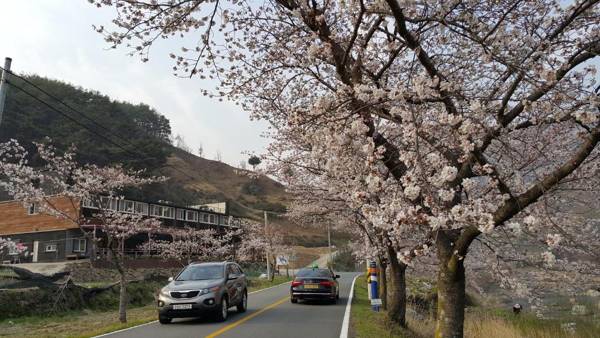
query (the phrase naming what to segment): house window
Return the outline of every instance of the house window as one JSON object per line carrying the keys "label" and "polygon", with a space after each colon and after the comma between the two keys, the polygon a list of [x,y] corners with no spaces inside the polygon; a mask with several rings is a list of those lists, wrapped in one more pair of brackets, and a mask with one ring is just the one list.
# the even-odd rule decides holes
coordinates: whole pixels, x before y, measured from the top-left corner
{"label": "house window", "polygon": [[163,210],[163,217],[168,218],[174,218],[175,214],[175,209],[171,207],[164,207]]}
{"label": "house window", "polygon": [[119,203],[119,210],[123,212],[132,213],[135,211],[134,204],[134,202],[129,200],[120,200]]}
{"label": "house window", "polygon": [[86,251],[86,243],[87,243],[85,239],[73,239],[73,252],[79,252],[81,253]]}
{"label": "house window", "polygon": [[99,209],[100,206],[98,202],[89,198],[87,198],[83,200],[83,206],[90,209]]}
{"label": "house window", "polygon": [[39,213],[39,207],[38,203],[34,203],[36,202],[32,203],[31,203],[28,208],[28,215],[34,215]]}
{"label": "house window", "polygon": [[102,208],[102,209],[109,210],[118,211],[118,200],[111,198],[103,196],[101,196],[100,199],[100,204]]}
{"label": "house window", "polygon": [[214,224],[216,224],[216,219],[215,215],[212,215],[211,213],[209,223]]}
{"label": "house window", "polygon": [[187,215],[186,218],[188,221],[192,221],[197,222],[198,220],[198,213],[195,211],[187,211]]}
{"label": "house window", "polygon": [[56,252],[57,250],[57,244],[55,243],[53,244],[46,244],[45,247],[45,252]]}
{"label": "house window", "polygon": [[208,223],[209,221],[209,215],[205,213],[202,213],[202,220],[204,223]]}
{"label": "house window", "polygon": [[162,217],[163,209],[163,207],[155,205],[151,205],[150,208],[152,217],[153,216]]}
{"label": "house window", "polygon": [[147,203],[135,202],[135,213],[140,214],[147,215],[148,213],[148,205]]}
{"label": "house window", "polygon": [[176,212],[176,219],[179,220],[185,220],[186,212],[185,210],[181,209],[177,209]]}

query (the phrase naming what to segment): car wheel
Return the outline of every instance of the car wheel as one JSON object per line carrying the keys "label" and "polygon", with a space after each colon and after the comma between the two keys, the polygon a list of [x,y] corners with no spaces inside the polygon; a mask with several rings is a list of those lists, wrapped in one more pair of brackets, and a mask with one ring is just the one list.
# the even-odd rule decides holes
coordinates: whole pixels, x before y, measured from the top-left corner
{"label": "car wheel", "polygon": [[172,318],[161,316],[159,316],[159,323],[162,324],[167,324],[171,323],[172,319]]}
{"label": "car wheel", "polygon": [[292,301],[290,302],[295,304],[298,303],[298,299],[294,297],[291,297],[290,301]]}
{"label": "car wheel", "polygon": [[220,322],[224,321],[227,319],[228,313],[228,306],[229,308],[227,296],[223,296],[220,306],[217,310],[216,316],[216,320]]}
{"label": "car wheel", "polygon": [[248,298],[247,291],[244,291],[242,299],[238,305],[237,306],[237,311],[240,312],[245,312],[247,309],[247,304]]}

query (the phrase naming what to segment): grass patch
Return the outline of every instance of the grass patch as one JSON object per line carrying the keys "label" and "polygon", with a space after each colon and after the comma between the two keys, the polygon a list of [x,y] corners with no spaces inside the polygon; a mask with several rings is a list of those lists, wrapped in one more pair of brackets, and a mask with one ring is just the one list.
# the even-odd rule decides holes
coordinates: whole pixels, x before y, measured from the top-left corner
{"label": "grass patch", "polygon": [[375,312],[371,309],[370,302],[368,298],[367,284],[364,275],[356,279],[355,288],[355,295],[352,303],[350,324],[352,336],[359,338],[403,338],[412,337],[407,330],[397,327],[392,327],[387,324],[385,311]]}
{"label": "grass patch", "polygon": [[69,312],[58,315],[42,317],[37,316],[25,317],[7,320],[0,322],[0,336],[13,337],[89,337],[141,324],[152,321],[156,319],[156,308],[152,305],[128,309],[128,323],[123,324],[118,322],[118,310],[104,311],[85,310]]}

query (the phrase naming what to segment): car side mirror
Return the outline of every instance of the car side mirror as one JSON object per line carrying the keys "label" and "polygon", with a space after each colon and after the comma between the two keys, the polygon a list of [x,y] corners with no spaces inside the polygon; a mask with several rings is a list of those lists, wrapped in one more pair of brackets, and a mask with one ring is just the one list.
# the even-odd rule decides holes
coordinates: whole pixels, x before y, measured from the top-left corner
{"label": "car side mirror", "polygon": [[339,273],[338,275],[337,273],[334,277],[335,279],[339,279],[340,277]]}
{"label": "car side mirror", "polygon": [[169,277],[168,280],[168,282],[171,282],[175,279],[173,277]]}

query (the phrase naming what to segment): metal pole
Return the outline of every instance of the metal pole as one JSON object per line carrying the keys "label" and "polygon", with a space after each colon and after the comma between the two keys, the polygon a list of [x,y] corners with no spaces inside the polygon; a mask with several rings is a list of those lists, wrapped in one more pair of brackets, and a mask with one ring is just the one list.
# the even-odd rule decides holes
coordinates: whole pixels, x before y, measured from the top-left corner
{"label": "metal pole", "polygon": [[[267,273],[267,277],[270,281],[271,280],[270,257],[270,250],[269,246],[267,246],[266,251],[266,255]],[[264,213],[264,224],[265,238],[267,238],[270,242],[270,240],[268,237],[267,230],[268,220],[267,215],[267,211],[263,211]]]}
{"label": "metal pole", "polygon": [[0,79],[0,124],[1,126],[4,109],[6,96],[8,88],[8,84],[7,81],[9,77],[9,73],[11,65],[12,59],[8,57],[5,58],[4,66],[4,70],[2,71],[2,75]]}
{"label": "metal pole", "polygon": [[333,260],[331,248],[331,236],[330,225],[331,224],[327,223],[328,242],[329,263],[329,266],[332,270],[333,268]]}

